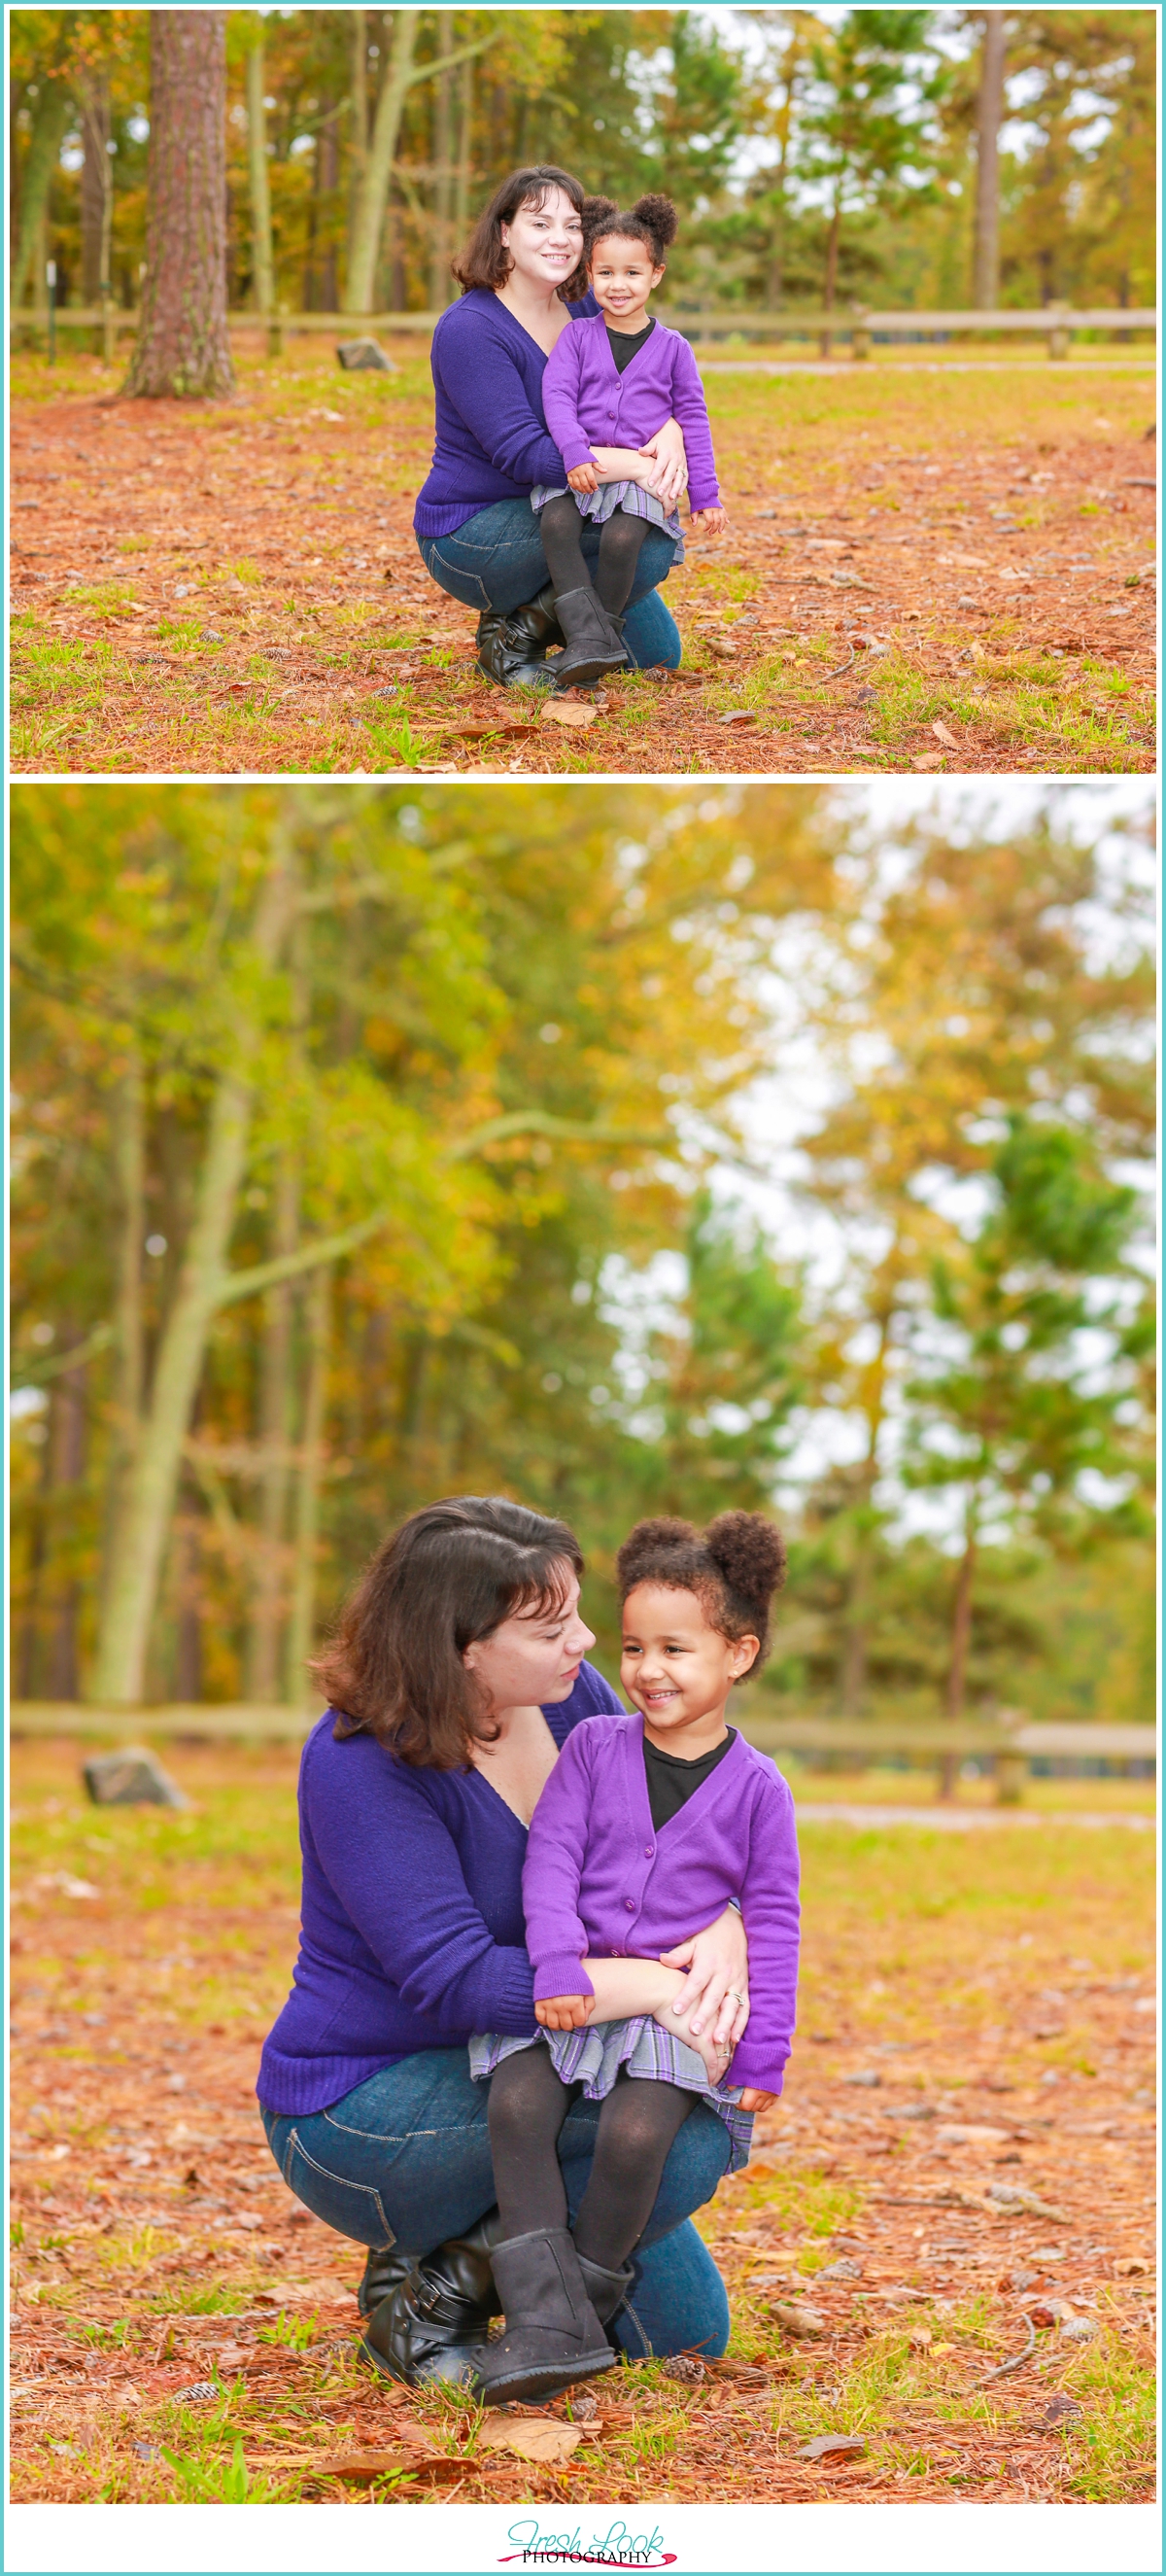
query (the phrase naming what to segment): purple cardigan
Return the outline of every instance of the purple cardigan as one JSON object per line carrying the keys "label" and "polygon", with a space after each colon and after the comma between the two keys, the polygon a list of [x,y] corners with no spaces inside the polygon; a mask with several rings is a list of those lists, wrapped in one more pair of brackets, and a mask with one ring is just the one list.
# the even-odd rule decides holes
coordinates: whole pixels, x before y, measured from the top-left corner
{"label": "purple cardigan", "polygon": [[[365,1732],[336,1742],[330,1710],[307,1737],[300,1763],[299,1802],[303,1871],[300,1945],[291,1993],[264,2045],[257,2089],[261,2103],[278,2114],[307,2114],[335,2103],[361,2082],[417,2051],[464,2046],[475,2029],[534,2036],[532,1971],[524,1940],[521,1877],[526,1828],[480,1771],[443,1772],[406,1766]],[[622,1705],[599,1672],[584,1662],[569,1698],[543,1711],[559,1747],[581,1720]]]}
{"label": "purple cardigan", "polygon": [[568,471],[589,460],[592,443],[639,449],[673,415],[683,431],[688,466],[690,508],[695,511],[719,505],[720,497],[703,388],[691,347],[681,334],[659,323],[622,373],[617,371],[608,340],[605,317],[601,314],[573,321],[562,334],[546,365],[541,393],[548,427]]}
{"label": "purple cardigan", "polygon": [[727,2080],[780,2093],[794,2025],[799,1937],[799,1873],[792,1795],[773,1763],[738,1734],[728,1754],[657,1837],[651,1818],[643,1754],[643,1719],[636,1716],[597,1716],[572,1731],[539,1800],[530,1827],[523,1877],[523,1900],[536,1999],[594,1991],[581,1963],[584,1954],[654,1958],[692,1931],[715,1922],[731,1898],[740,1903],[749,1949],[750,2019]]}
{"label": "purple cardigan", "polygon": [[[548,356],[493,291],[474,288],[443,314],[432,335],[431,364],[435,393],[435,439],[431,470],[417,497],[413,524],[419,539],[452,534],[472,518],[502,500],[528,499],[534,485],[561,483],[561,458],[546,428],[541,391]],[[597,311],[591,295],[568,307],[573,316]]]}

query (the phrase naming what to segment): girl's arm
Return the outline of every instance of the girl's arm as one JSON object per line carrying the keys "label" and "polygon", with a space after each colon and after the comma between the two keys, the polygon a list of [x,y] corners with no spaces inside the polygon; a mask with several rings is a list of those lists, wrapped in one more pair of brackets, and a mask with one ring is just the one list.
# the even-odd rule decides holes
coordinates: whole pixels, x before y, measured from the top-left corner
{"label": "girl's arm", "polygon": [[719,2042],[710,2030],[699,2031],[677,2015],[677,2004],[684,1980],[678,1971],[662,1963],[633,1958],[615,1959],[591,1955],[581,1963],[592,1988],[591,1998],[569,1992],[536,2003],[536,2018],[546,2027],[563,2030],[583,2027],[589,2022],[602,2022],[649,2014],[702,2055],[712,2084],[722,2077],[731,2052],[729,2044]]}
{"label": "girl's arm", "polygon": [[591,442],[579,416],[579,398],[585,325],[571,323],[562,333],[547,362],[542,382],[542,400],[548,428],[567,472],[587,464],[592,460]]}
{"label": "girl's arm", "polygon": [[747,1856],[741,1887],[741,1904],[750,1957],[751,2011],[748,2027],[733,2056],[732,2083],[772,2095],[780,2093],[795,2022],[799,1936],[798,1861],[792,1796],[776,1770],[769,1779],[759,1778],[744,1821],[747,1833]]}
{"label": "girl's arm", "polygon": [[673,389],[673,414],[683,432],[689,471],[689,502],[693,514],[720,507],[720,496],[706,403],[699,373],[689,343],[679,338],[672,351]]}

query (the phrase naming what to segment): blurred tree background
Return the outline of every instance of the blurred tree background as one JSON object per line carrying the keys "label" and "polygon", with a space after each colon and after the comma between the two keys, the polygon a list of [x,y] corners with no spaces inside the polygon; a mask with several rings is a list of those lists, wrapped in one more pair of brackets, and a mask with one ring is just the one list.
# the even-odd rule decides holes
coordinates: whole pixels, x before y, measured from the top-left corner
{"label": "blurred tree background", "polygon": [[[227,285],[231,306],[299,310],[434,310],[454,296],[448,261],[493,187],[515,163],[551,159],[625,202],[646,187],[668,189],[684,212],[668,293],[757,307],[862,299],[887,308],[1154,302],[1154,9],[1009,10],[1003,17],[1003,67],[986,50],[984,10],[856,9],[825,22],[806,10],[229,10],[227,17]],[[137,304],[145,245],[150,66],[148,10],[11,10],[10,163],[14,303],[43,303],[46,259],[55,259],[60,302],[95,307],[103,287],[124,307]],[[977,193],[992,197],[988,266],[976,263]]]}
{"label": "blurred tree background", "polygon": [[1021,1704],[1037,1716],[1138,1718],[1152,1706],[1151,1355],[1146,1179],[1153,1101],[1148,812],[1109,791],[1024,791],[990,811],[881,789],[354,786],[287,788],[18,786],[13,795],[14,1137],[14,1694],[28,1698],[303,1700],[305,1656],[366,1554],[395,1519],[439,1491],[505,1491],[576,1522],[591,1564],[587,1602],[613,1670],[613,1550],[640,1513],[772,1507],[791,1532],[793,1571],[766,1688],[848,1714]]}

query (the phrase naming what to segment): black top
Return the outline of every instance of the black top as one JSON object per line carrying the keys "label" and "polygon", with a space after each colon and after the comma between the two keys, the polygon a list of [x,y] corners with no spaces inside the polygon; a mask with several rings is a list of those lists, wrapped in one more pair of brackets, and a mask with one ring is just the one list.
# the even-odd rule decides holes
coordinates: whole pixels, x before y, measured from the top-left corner
{"label": "black top", "polygon": [[621,375],[655,328],[655,320],[650,318],[641,330],[634,334],[627,334],[607,328],[607,337],[617,371]]}
{"label": "black top", "polygon": [[677,1814],[727,1755],[736,1737],[736,1729],[729,1728],[725,1739],[706,1754],[694,1759],[686,1759],[663,1752],[645,1737],[643,1747],[651,1818],[654,1831],[658,1834],[664,1824]]}

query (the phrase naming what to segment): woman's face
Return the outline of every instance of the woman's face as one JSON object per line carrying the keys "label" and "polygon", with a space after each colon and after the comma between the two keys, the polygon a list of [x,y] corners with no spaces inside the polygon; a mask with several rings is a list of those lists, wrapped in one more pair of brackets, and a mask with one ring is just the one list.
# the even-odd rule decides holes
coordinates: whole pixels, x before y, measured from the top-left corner
{"label": "woman's face", "polygon": [[582,218],[562,189],[550,189],[539,208],[530,200],[520,206],[509,223],[500,226],[501,240],[509,251],[513,264],[512,273],[552,291],[564,283],[581,261],[583,233]]}
{"label": "woman's face", "polygon": [[571,1567],[562,1567],[563,1589],[559,1605],[551,1610],[536,1607],[511,1614],[488,1637],[474,1642],[464,1651],[462,1661],[484,1691],[489,1713],[562,1701],[570,1694],[584,1656],[596,1639],[587,1629],[578,1611],[580,1585]]}

